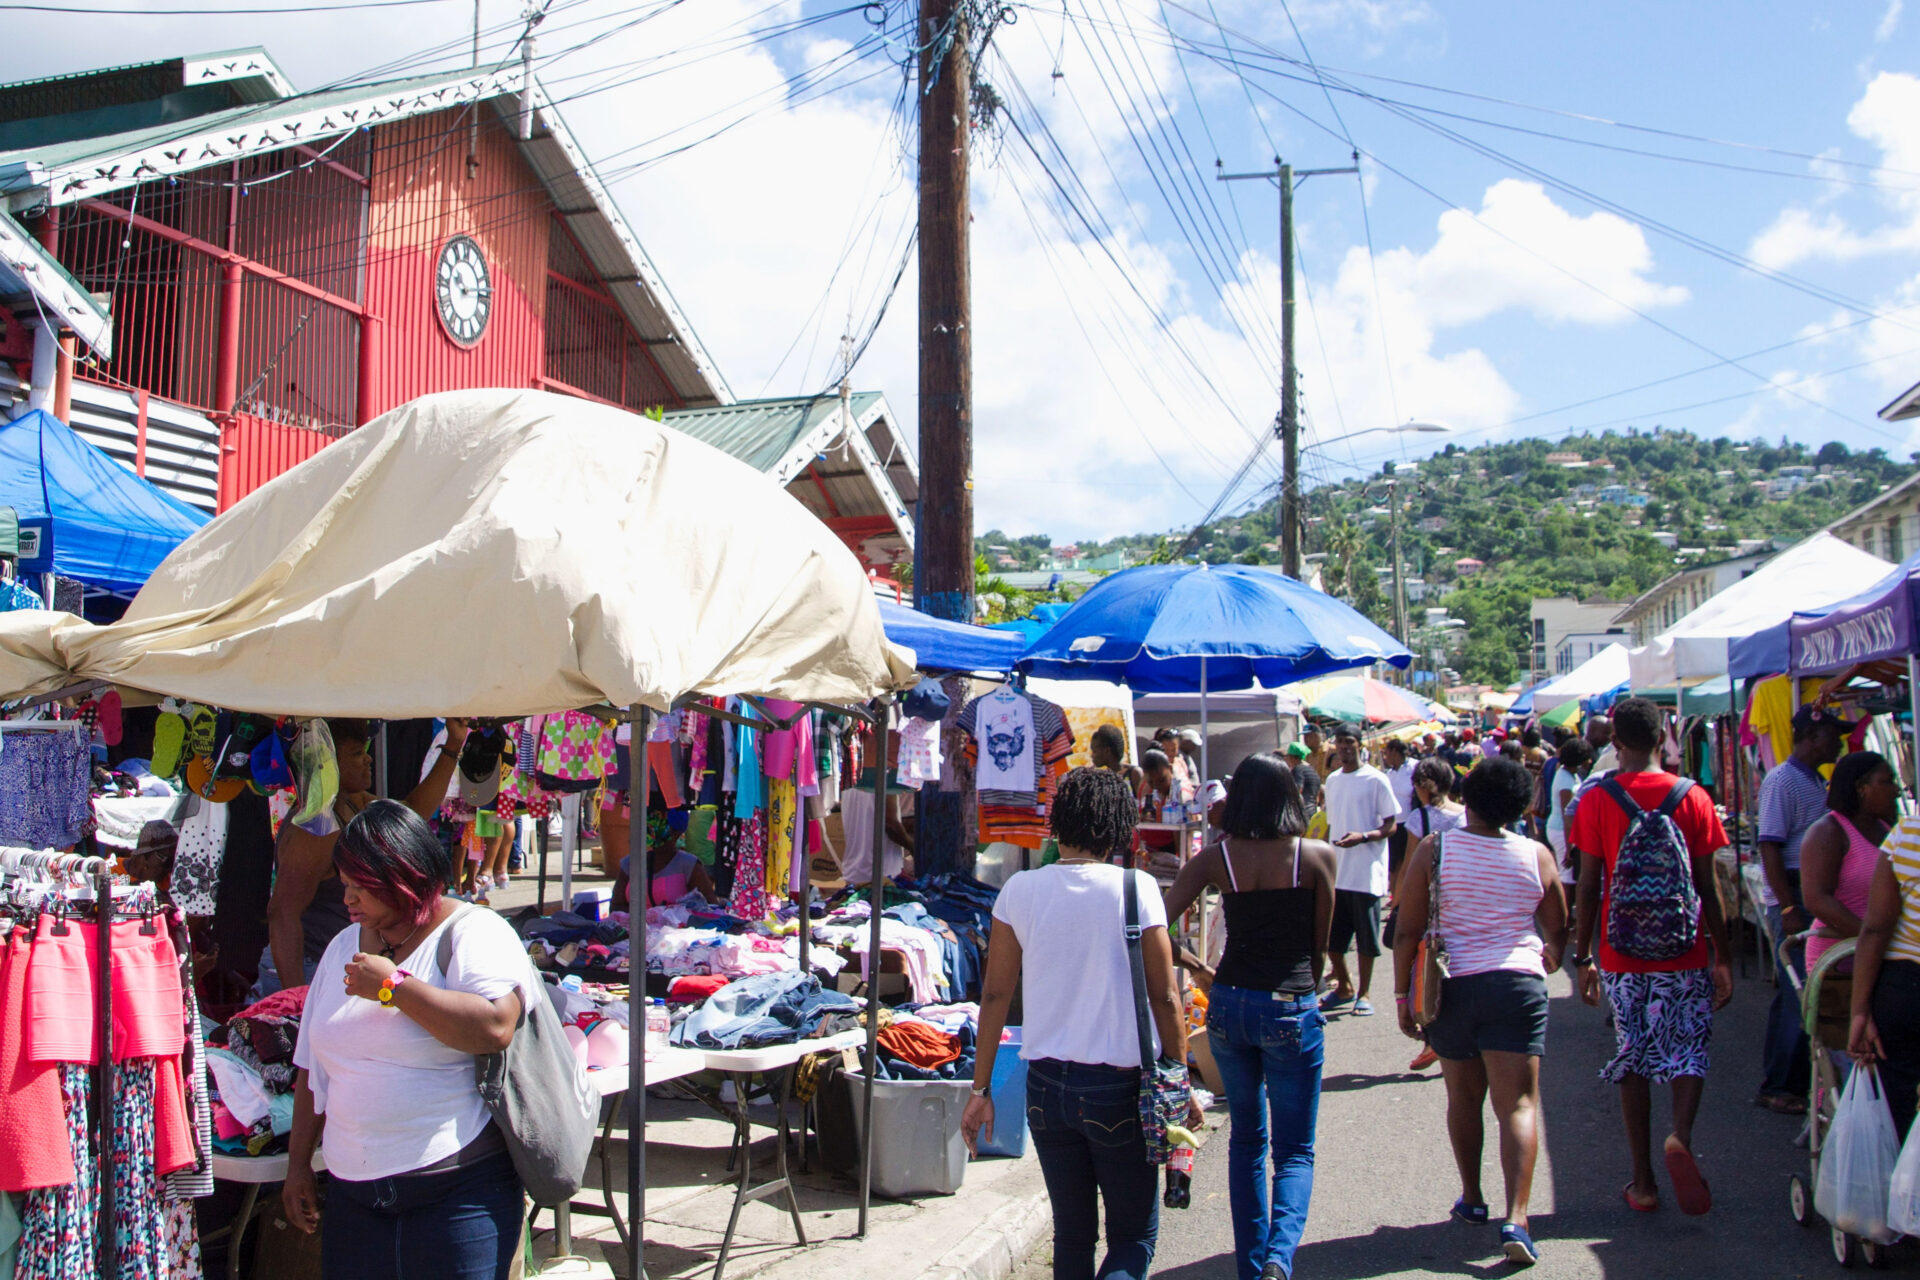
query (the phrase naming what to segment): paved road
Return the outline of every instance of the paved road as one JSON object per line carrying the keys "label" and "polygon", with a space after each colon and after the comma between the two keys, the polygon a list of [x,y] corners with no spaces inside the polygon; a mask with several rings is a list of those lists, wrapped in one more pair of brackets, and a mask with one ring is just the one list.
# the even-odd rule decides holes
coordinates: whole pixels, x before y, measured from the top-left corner
{"label": "paved road", "polygon": [[[1793,1145],[1801,1121],[1761,1111],[1750,1104],[1758,1078],[1758,1044],[1772,990],[1758,980],[1740,981],[1734,1002],[1716,1019],[1715,1061],[1696,1135],[1697,1155],[1715,1194],[1715,1210],[1704,1218],[1685,1218],[1669,1203],[1658,1215],[1634,1215],[1619,1198],[1628,1175],[1615,1092],[1595,1078],[1613,1043],[1600,1011],[1582,1006],[1564,978],[1557,977],[1544,1077],[1545,1143],[1533,1198],[1533,1230],[1544,1254],[1533,1276],[1590,1280],[1645,1280],[1827,1276],[1836,1272],[1824,1228],[1803,1232],[1785,1210],[1788,1174],[1805,1168],[1805,1155]],[[1384,1010],[1371,1018],[1336,1017],[1331,1024],[1317,1144],[1318,1172],[1306,1238],[1295,1265],[1299,1280],[1505,1275],[1494,1229],[1449,1224],[1446,1212],[1459,1189],[1444,1126],[1444,1087],[1435,1071],[1409,1076],[1410,1047]],[[1226,1174],[1224,1118],[1198,1159],[1192,1209],[1164,1212],[1155,1275],[1168,1280],[1234,1280]],[[1501,1184],[1490,1112],[1484,1185],[1489,1199],[1499,1204]],[[1047,1280],[1051,1251],[1044,1248],[1017,1273],[1017,1280]],[[1920,1270],[1920,1251],[1895,1250],[1899,1270]],[[1665,1099],[1655,1097],[1656,1148],[1665,1131]]]}

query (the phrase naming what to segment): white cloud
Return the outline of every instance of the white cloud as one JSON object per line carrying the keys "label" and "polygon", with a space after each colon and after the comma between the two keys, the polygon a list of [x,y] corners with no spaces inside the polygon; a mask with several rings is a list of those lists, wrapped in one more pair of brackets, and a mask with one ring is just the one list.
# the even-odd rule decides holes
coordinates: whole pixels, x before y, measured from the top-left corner
{"label": "white cloud", "polygon": [[[1874,175],[1884,186],[1880,195],[1881,216],[1875,225],[1862,226],[1835,211],[1818,212],[1802,207],[1789,207],[1755,238],[1748,252],[1760,265],[1780,271],[1812,259],[1845,263],[1872,256],[1920,250],[1920,179],[1913,176],[1920,171],[1920,76],[1882,71],[1871,80],[1846,119],[1850,131],[1879,151],[1883,170]],[[1816,161],[1816,172],[1831,171],[1832,165]],[[1897,20],[1898,0],[1888,13]]]}
{"label": "white cloud", "polygon": [[1902,16],[1904,0],[1890,0],[1875,30],[1874,38],[1877,43],[1886,43],[1896,32]]}

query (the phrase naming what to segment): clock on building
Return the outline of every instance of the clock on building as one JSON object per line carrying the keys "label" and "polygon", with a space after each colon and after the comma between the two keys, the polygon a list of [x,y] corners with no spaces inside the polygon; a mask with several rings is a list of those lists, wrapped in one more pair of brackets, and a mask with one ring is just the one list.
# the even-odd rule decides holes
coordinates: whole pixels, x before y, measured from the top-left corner
{"label": "clock on building", "polygon": [[479,246],[467,235],[455,235],[446,242],[439,255],[435,273],[434,288],[436,312],[443,327],[452,340],[463,347],[472,347],[482,338],[490,318],[492,290],[489,268]]}

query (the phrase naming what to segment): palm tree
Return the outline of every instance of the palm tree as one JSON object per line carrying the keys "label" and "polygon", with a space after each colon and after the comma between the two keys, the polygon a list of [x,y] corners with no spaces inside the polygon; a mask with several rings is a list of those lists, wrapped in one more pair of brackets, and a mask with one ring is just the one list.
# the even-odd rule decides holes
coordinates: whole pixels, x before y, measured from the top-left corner
{"label": "palm tree", "polygon": [[1323,578],[1328,580],[1326,584],[1332,592],[1351,595],[1351,572],[1354,559],[1360,551],[1362,540],[1359,528],[1348,519],[1329,520],[1326,530],[1325,539],[1328,553],[1335,559],[1329,567],[1337,572],[1323,571]]}

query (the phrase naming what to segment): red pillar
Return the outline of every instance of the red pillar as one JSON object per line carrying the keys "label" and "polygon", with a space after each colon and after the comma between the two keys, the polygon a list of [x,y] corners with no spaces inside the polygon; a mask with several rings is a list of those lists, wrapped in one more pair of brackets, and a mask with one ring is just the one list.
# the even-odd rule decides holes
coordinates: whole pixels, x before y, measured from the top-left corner
{"label": "red pillar", "polygon": [[230,416],[236,412],[239,395],[240,328],[244,283],[244,270],[238,262],[229,262],[224,266],[219,305],[216,356],[215,411]]}
{"label": "red pillar", "polygon": [[360,317],[358,384],[356,402],[356,426],[364,425],[378,415],[384,396],[384,389],[381,385],[380,352],[380,319],[368,312]]}

